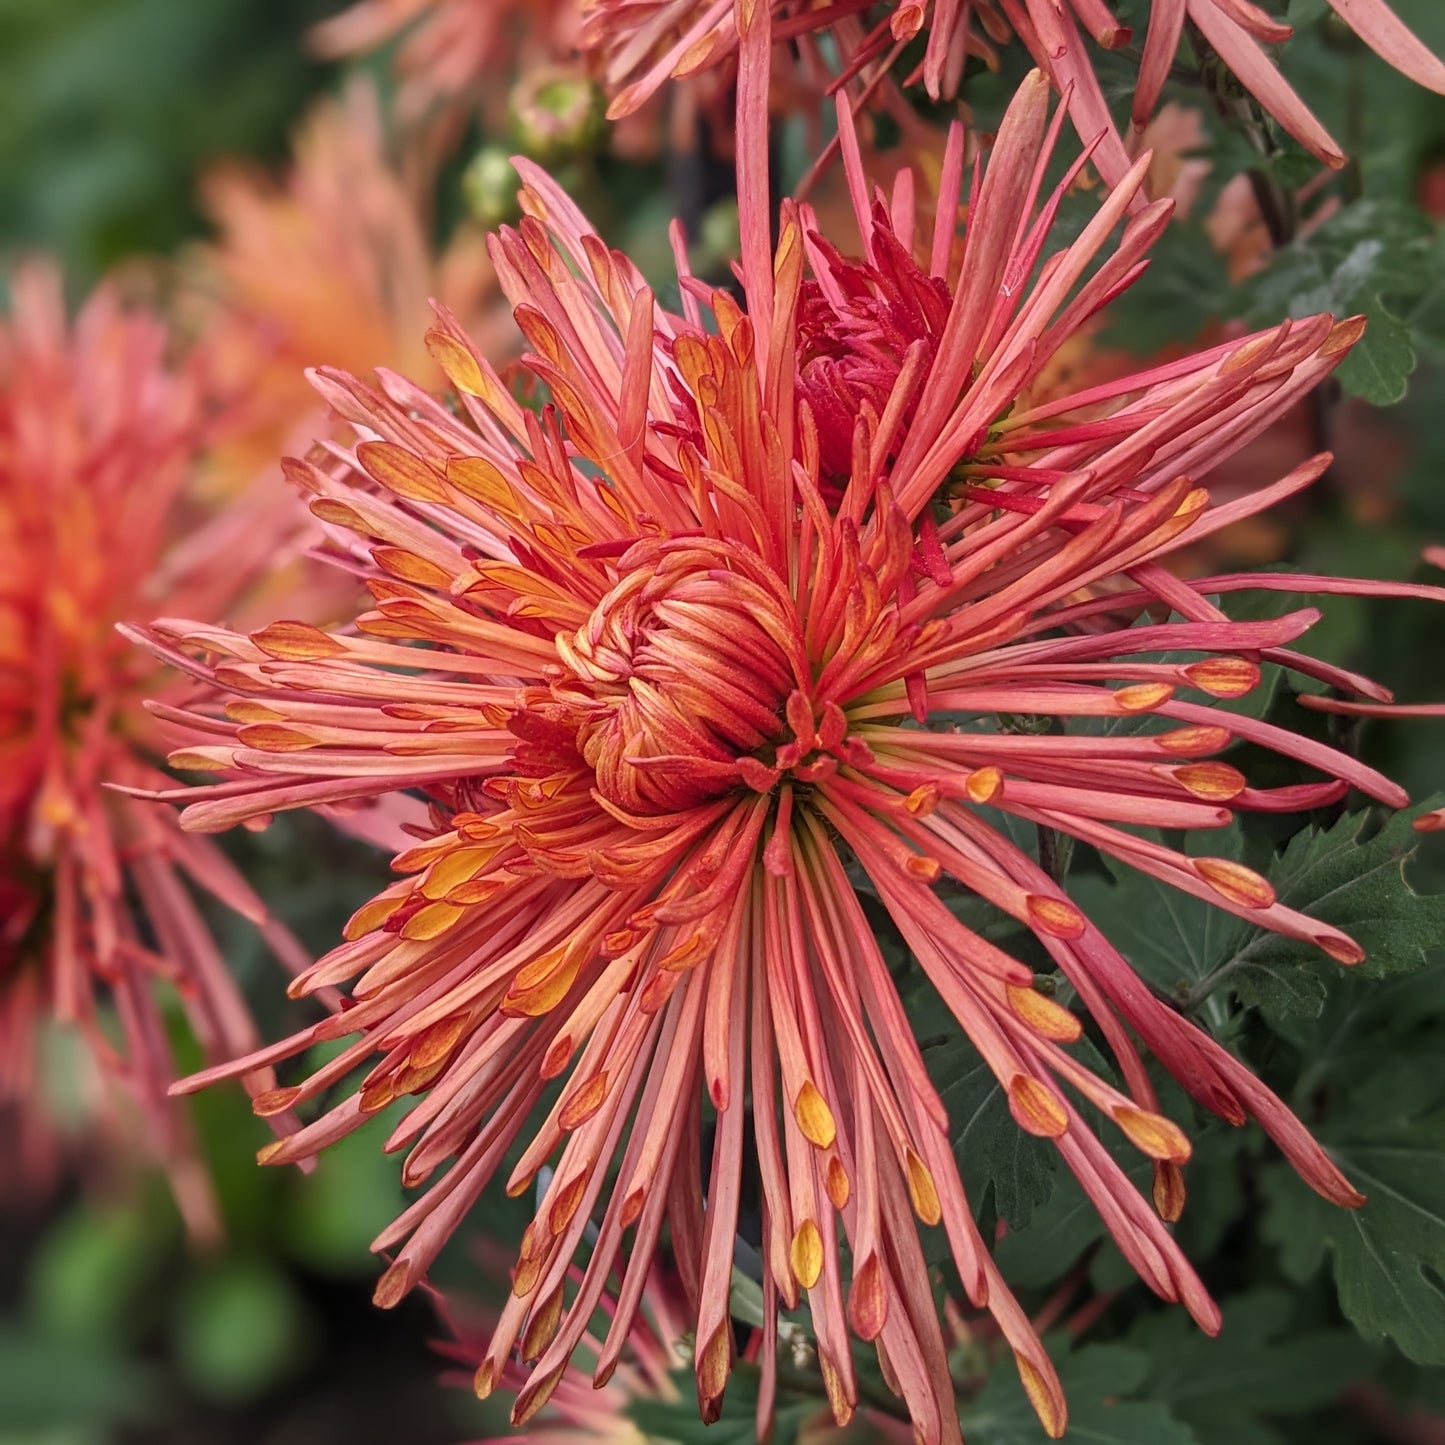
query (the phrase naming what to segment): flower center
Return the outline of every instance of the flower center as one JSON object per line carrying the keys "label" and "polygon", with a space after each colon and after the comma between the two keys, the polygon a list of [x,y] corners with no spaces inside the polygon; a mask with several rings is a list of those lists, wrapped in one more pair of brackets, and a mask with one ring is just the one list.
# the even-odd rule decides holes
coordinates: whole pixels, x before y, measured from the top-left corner
{"label": "flower center", "polygon": [[607,800],[631,812],[652,815],[689,808],[739,786],[754,754],[771,746],[783,732],[785,700],[807,678],[802,638],[790,598],[759,558],[729,544],[700,538],[637,544],[620,562],[623,576],[576,634],[556,638],[568,676],[552,686],[553,697],[575,716],[577,750],[594,772],[596,789]]}

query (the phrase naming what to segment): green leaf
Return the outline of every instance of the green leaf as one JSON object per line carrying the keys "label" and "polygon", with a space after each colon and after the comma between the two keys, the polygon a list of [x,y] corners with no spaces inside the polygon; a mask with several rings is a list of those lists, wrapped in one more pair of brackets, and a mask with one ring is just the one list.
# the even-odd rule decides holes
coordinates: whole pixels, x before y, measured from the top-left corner
{"label": "green leaf", "polygon": [[[1122,1398],[1139,1392],[1149,1374],[1149,1357],[1144,1352],[1115,1344],[1091,1345],[1060,1358],[1058,1340],[1049,1341],[1069,1407],[1067,1439],[1077,1445],[1195,1445],[1195,1436],[1184,1422],[1174,1417],[1166,1403]],[[1015,1371],[1005,1363],[998,1364],[976,1401],[961,1414],[964,1434],[970,1445],[1045,1445],[1049,1439],[1034,1414]]]}
{"label": "green leaf", "polygon": [[[755,1364],[739,1361],[730,1376],[719,1419],[709,1426],[699,1418],[693,1373],[686,1369],[673,1372],[675,1399],[635,1397],[627,1405],[627,1416],[649,1441],[669,1442],[673,1445],[754,1445],[758,1437],[756,1417],[761,1373]],[[800,1397],[780,1384],[772,1436],[773,1445],[792,1445],[805,1423],[821,1417],[832,1423],[820,1376],[815,1398]]]}
{"label": "green leaf", "polygon": [[1417,358],[1414,328],[1403,319],[1419,309],[1435,283],[1431,262],[1434,239],[1429,221],[1416,208],[1402,203],[1364,198],[1342,208],[1320,226],[1275,253],[1269,268],[1239,289],[1246,316],[1257,325],[1271,325],[1282,315],[1299,318],[1323,311],[1340,318],[1362,313],[1368,322],[1365,335],[1336,373],[1345,389],[1381,406],[1402,400]]}
{"label": "green leaf", "polygon": [[1414,1056],[1398,1057],[1357,1090],[1342,1116],[1315,1130],[1319,1138],[1368,1202],[1360,1210],[1342,1210],[1319,1198],[1283,1165],[1272,1166],[1263,1180],[1267,1202],[1263,1233],[1279,1247],[1282,1269],[1300,1283],[1312,1276],[1329,1256],[1342,1310],[1365,1339],[1392,1339],[1405,1355],[1421,1364],[1445,1364],[1445,1293],[1440,1272],[1445,1269],[1445,1085],[1438,1073],[1439,1041],[1437,1034]]}
{"label": "green leaf", "polygon": [[136,1297],[156,1264],[163,1241],[155,1229],[156,1218],[141,1211],[112,1208],[106,1212],[88,1204],[72,1209],[47,1232],[32,1260],[28,1284],[33,1316],[44,1331],[58,1338],[122,1341],[134,1333]]}
{"label": "green leaf", "polygon": [[[1236,916],[1111,859],[1105,860],[1112,882],[1092,874],[1070,879],[1069,892],[1085,913],[1142,976],[1181,1001],[1225,959],[1229,958],[1249,934],[1249,925]],[[1240,860],[1244,848],[1239,827],[1233,827],[1190,836],[1191,853]]]}
{"label": "green leaf", "polygon": [[1345,391],[1378,406],[1394,405],[1405,397],[1409,379],[1417,364],[1416,349],[1410,326],[1391,311],[1377,293],[1367,291],[1357,294],[1355,307],[1367,317],[1367,326],[1364,334],[1343,360],[1335,374]]}
{"label": "green leaf", "polygon": [[154,1378],[141,1367],[101,1346],[73,1339],[54,1339],[32,1329],[0,1322],[0,1434],[47,1431],[137,1418],[155,1406]]}
{"label": "green leaf", "polygon": [[376,1257],[370,1249],[371,1240],[405,1208],[406,1199],[399,1180],[396,1160],[380,1148],[399,1111],[395,1107],[322,1153],[313,1172],[294,1181],[294,1200],[283,1221],[285,1242],[292,1254],[310,1267],[329,1274],[369,1274],[376,1269]]}
{"label": "green leaf", "polygon": [[178,1303],[175,1343],[179,1360],[192,1387],[211,1399],[235,1404],[255,1397],[284,1378],[303,1362],[305,1339],[301,1304],[286,1276],[264,1261],[233,1260],[189,1281]]}
{"label": "green leaf", "polygon": [[[1419,895],[1410,885],[1403,872],[1419,841],[1411,819],[1442,804],[1440,795],[1413,809],[1395,813],[1370,837],[1370,813],[1345,815],[1327,830],[1308,828],[1295,836],[1268,875],[1282,903],[1341,929],[1359,941],[1367,956],[1358,971],[1371,978],[1419,969],[1428,950],[1445,944],[1445,894]],[[1310,946],[1260,930],[1237,955],[1242,965],[1272,970],[1299,965],[1318,956]]]}
{"label": "green leaf", "polygon": [[1179,1311],[1151,1314],[1138,1318],[1126,1341],[1153,1359],[1147,1395],[1169,1407],[1175,1416],[1189,1425],[1203,1445],[1235,1445],[1261,1432],[1258,1417],[1296,1416],[1334,1402],[1351,1382],[1369,1371],[1374,1363],[1352,1333],[1338,1329],[1295,1330],[1291,1327],[1292,1301],[1283,1291],[1259,1290],[1225,1303],[1223,1328],[1216,1339],[1204,1335]]}
{"label": "green leaf", "polygon": [[[1189,1007],[1206,1004],[1204,1019],[1216,1033],[1224,1030],[1230,1012],[1219,992],[1226,985],[1240,1004],[1259,1008],[1273,1024],[1291,1015],[1319,1016],[1338,966],[1312,945],[1271,933],[1110,861],[1111,884],[1095,876],[1080,876],[1069,883],[1076,901],[1142,975]],[[1346,931],[1367,951],[1359,972],[1373,978],[1419,968],[1427,950],[1445,941],[1445,895],[1416,894],[1403,874],[1417,840],[1410,819],[1435,804],[1429,801],[1413,812],[1394,814],[1376,834],[1367,837],[1370,814],[1348,814],[1328,829],[1307,828],[1295,836],[1267,872],[1281,903]],[[1237,828],[1190,836],[1189,851],[1238,858],[1242,850]]]}

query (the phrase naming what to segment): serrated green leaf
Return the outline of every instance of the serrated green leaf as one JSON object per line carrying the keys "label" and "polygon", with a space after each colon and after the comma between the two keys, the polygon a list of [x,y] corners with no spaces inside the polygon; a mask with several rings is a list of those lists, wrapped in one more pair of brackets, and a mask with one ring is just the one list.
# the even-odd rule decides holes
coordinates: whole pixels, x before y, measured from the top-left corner
{"label": "serrated green leaf", "polygon": [[1405,1355],[1421,1364],[1445,1364],[1445,1086],[1437,1071],[1438,1035],[1413,1057],[1397,1057],[1393,1065],[1374,1074],[1352,1097],[1348,1112],[1316,1130],[1319,1138],[1368,1202],[1359,1210],[1342,1210],[1317,1197],[1285,1166],[1272,1166],[1262,1182],[1267,1202],[1262,1231],[1280,1248],[1281,1265],[1289,1277],[1300,1282],[1315,1274],[1328,1255],[1343,1312],[1367,1340],[1392,1339]]}
{"label": "serrated green leaf", "polygon": [[[1068,1440],[1089,1445],[1197,1445],[1189,1427],[1173,1416],[1165,1403],[1121,1398],[1138,1392],[1149,1372],[1149,1357],[1141,1351],[1114,1344],[1091,1345],[1060,1358],[1060,1341],[1049,1341],[1069,1407]],[[961,1414],[964,1434],[970,1445],[1045,1445],[1049,1438],[1036,1418],[1014,1370],[1003,1364],[996,1367],[974,1404]]]}
{"label": "serrated green leaf", "polygon": [[1411,327],[1392,312],[1376,292],[1364,290],[1354,297],[1354,308],[1367,317],[1366,331],[1334,373],[1345,390],[1377,406],[1390,406],[1402,400],[1417,364],[1417,355]]}
{"label": "serrated green leaf", "polygon": [[[1106,1237],[1107,1230],[1098,1212],[1070,1171],[1061,1168],[1056,1174],[1050,1196],[1034,1210],[1027,1230],[1005,1234],[997,1243],[994,1257],[1008,1282],[1013,1286],[1026,1287],[1049,1284],[1061,1277],[1089,1247]],[[1152,1163],[1123,1142],[1113,1152],[1135,1188],[1147,1194],[1152,1178]]]}
{"label": "serrated green leaf", "polygon": [[1298,318],[1325,311],[1339,317],[1362,313],[1367,320],[1366,334],[1335,373],[1346,390],[1382,406],[1401,400],[1416,363],[1415,328],[1401,317],[1412,316],[1434,285],[1431,260],[1434,239],[1429,222],[1416,208],[1400,203],[1364,198],[1342,208],[1326,222],[1275,253],[1268,268],[1239,289],[1246,315],[1258,325],[1273,324],[1282,314]]}
{"label": "serrated green leaf", "polygon": [[[1113,884],[1096,877],[1078,877],[1069,884],[1075,899],[1138,972],[1190,1008],[1210,1001],[1204,1019],[1218,1033],[1229,1014],[1218,993],[1226,987],[1242,1005],[1259,1008],[1273,1023],[1290,1016],[1319,1016],[1338,965],[1323,957],[1315,946],[1261,929],[1143,875],[1110,863]],[[1365,838],[1369,814],[1348,814],[1327,830],[1308,828],[1297,834],[1267,872],[1281,903],[1342,930],[1360,943],[1368,955],[1359,972],[1376,977],[1419,968],[1427,950],[1445,942],[1445,895],[1416,894],[1402,872],[1417,842],[1410,819],[1433,802],[1414,812],[1394,814],[1375,835]],[[1238,833],[1234,829],[1190,836],[1189,851],[1240,857]]]}
{"label": "serrated green leaf", "polygon": [[[1358,970],[1367,977],[1381,977],[1420,968],[1429,949],[1445,944],[1445,894],[1416,894],[1403,872],[1418,842],[1411,819],[1441,804],[1438,796],[1407,812],[1396,812],[1371,836],[1366,836],[1369,814],[1347,814],[1327,830],[1307,829],[1294,837],[1268,875],[1282,903],[1343,930],[1358,941],[1368,955]],[[1260,931],[1236,955],[1241,965],[1257,969],[1296,967],[1319,956],[1311,946]]]}
{"label": "serrated green leaf", "polygon": [[[1180,1000],[1237,948],[1250,931],[1246,922],[1211,904],[1111,860],[1105,860],[1113,882],[1094,875],[1082,875],[1070,880],[1070,895],[1142,976]],[[1238,860],[1244,848],[1237,825],[1191,837],[1192,852]]]}

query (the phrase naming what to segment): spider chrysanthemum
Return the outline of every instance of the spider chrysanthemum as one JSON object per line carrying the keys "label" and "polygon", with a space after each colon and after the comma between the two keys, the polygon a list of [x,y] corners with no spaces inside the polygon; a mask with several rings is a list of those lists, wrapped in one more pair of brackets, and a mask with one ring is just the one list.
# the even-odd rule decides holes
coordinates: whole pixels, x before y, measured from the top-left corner
{"label": "spider chrysanthemum", "polygon": [[[1173,549],[1310,482],[1322,458],[1258,494],[1216,509],[1195,480],[1331,371],[1360,326],[1310,317],[1079,395],[1030,402],[1030,386],[1077,326],[1137,274],[1168,205],[1149,206],[1108,246],[1148,164],[1142,158],[1074,244],[1041,260],[1061,190],[1040,199],[1053,128],[1042,76],[1025,83],[972,187],[961,245],[946,206],[931,237],[914,233],[911,180],[875,197],[849,162],[867,254],[847,262],[810,233],[809,212],[787,203],[769,243],[764,88],[747,82],[770,39],[763,7],[745,42],[739,116],[744,305],[684,275],[681,314],[671,314],[543,173],[522,161],[524,222],[492,245],[547,404],[524,409],[445,314],[430,336],[455,404],[386,374],[377,388],[325,371],[317,385],[357,431],[350,476],[293,463],[319,517],[358,536],[374,558],[373,609],[343,632],[280,622],[247,636],[163,620],[150,645],[233,695],[225,715],[198,715],[214,739],[177,760],[223,777],[186,795],[185,826],[211,830],[286,808],[413,790],[431,807],[391,886],[352,917],[343,943],[297,986],[350,983],[352,1007],[235,1067],[280,1061],[323,1039],[354,1038],[306,1079],[259,1101],[263,1110],[304,1104],[363,1066],[360,1085],[265,1158],[304,1159],[398,1098],[416,1099],[389,1139],[418,1198],[376,1244],[395,1255],[377,1291],[388,1305],[408,1292],[498,1171],[512,1193],[546,1181],[477,1385],[490,1390],[515,1352],[534,1365],[515,1418],[541,1407],[610,1287],[619,1300],[595,1373],[611,1372],[665,1228],[687,1293],[701,1411],[717,1414],[734,1352],[728,1297],[745,1171],[758,1161],[765,1310],[807,1298],[834,1413],[846,1420],[857,1400],[849,1333],[876,1343],[923,1440],[957,1440],[957,1415],[918,1230],[943,1229],[966,1293],[996,1316],[1043,1422],[1058,1434],[1066,1410],[1052,1366],[978,1235],[949,1142],[948,1119],[853,881],[864,875],[929,982],[996,1075],[1020,1128],[1051,1139],[1148,1285],[1215,1329],[1216,1309],[1165,1226],[1181,1209],[1189,1140],[1161,1111],[1135,1042],[1141,1040],[1196,1099],[1234,1123],[1256,1117],[1316,1190],[1344,1205],[1360,1198],[1296,1119],[1238,1060],[1155,997],[1038,862],[1008,839],[1006,816],[1074,836],[1184,892],[1351,963],[1363,955],[1348,936],[1279,904],[1266,880],[1230,859],[1172,848],[1145,830],[1209,831],[1242,810],[1314,807],[1353,785],[1391,805],[1405,795],[1358,760],[1210,702],[1250,691],[1268,660],[1380,692],[1288,649],[1317,614],[1234,623],[1209,598],[1257,579],[1178,580],[1163,564]],[[1118,1077],[1097,1075],[1073,1052],[1080,1015],[1035,987],[1034,972],[960,922],[934,890],[945,875],[1031,929],[1116,1056]],[[1241,738],[1317,769],[1318,782],[1259,790],[1218,753]],[[1087,1107],[1108,1116],[1157,1167],[1153,1202],[1141,1197],[1083,1117]],[[1155,729],[1112,733],[1078,721],[1148,716]],[[1349,590],[1328,578],[1261,578],[1256,585]],[[943,171],[957,195],[964,151],[956,133]],[[1005,716],[1057,724],[1009,731]],[[588,1240],[580,1285],[563,1289]]]}

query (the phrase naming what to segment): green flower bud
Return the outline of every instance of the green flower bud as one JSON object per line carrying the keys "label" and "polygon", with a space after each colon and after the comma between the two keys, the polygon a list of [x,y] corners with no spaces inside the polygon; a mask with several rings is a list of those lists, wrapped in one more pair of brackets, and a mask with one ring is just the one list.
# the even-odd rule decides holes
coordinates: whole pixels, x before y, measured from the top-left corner
{"label": "green flower bud", "polygon": [[547,165],[597,149],[606,135],[605,98],[601,90],[588,76],[571,66],[542,66],[522,77],[513,87],[509,100],[511,130],[521,148],[538,161]]}
{"label": "green flower bud", "polygon": [[461,178],[462,192],[469,211],[477,220],[490,229],[516,220],[520,214],[517,198],[520,180],[510,161],[507,148],[494,144],[488,144],[481,147],[466,167]]}

